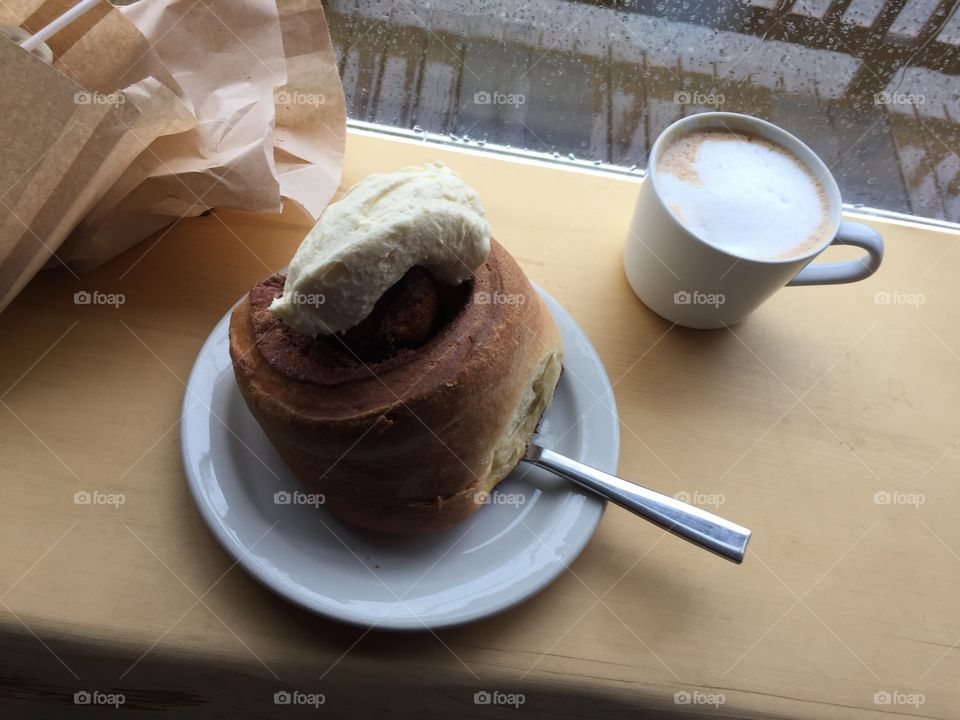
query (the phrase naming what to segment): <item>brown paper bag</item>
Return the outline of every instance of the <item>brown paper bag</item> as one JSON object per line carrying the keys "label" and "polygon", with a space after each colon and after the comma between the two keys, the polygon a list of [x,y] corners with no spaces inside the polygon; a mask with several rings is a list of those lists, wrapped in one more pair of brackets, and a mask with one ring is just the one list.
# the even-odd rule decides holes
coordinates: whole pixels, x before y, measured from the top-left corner
{"label": "brown paper bag", "polygon": [[[0,164],[0,309],[6,306],[15,295],[50,258],[59,258],[57,251],[66,236],[110,188],[148,144],[163,134],[185,132],[196,120],[175,93],[176,83],[152,52],[144,36],[110,4],[104,1],[48,41],[56,59],[52,67],[5,38],[0,39],[0,97],[4,97],[4,111],[0,116],[0,135],[6,143]],[[71,0],[6,0],[0,7],[0,24],[35,32],[73,6]]]}
{"label": "brown paper bag", "polygon": [[335,55],[320,0],[279,0],[278,4],[287,70],[287,83],[276,90],[275,162],[279,173],[281,195],[296,202],[316,220],[339,187],[344,156],[346,114],[342,85],[337,68]]}
{"label": "brown paper bag", "polygon": [[[181,132],[193,124],[193,116],[170,89],[153,77],[144,77],[112,94],[86,88],[3,37],[0,41],[0,97],[4,97],[4,111],[0,116],[0,135],[6,142],[0,165],[0,309],[6,306],[27,281],[55,254],[63,239],[141,152],[144,143],[168,132]],[[11,0],[0,12],[0,24],[18,24],[31,32],[46,22],[41,16],[46,3]],[[108,3],[85,19],[88,30],[114,20],[124,21]],[[120,38],[124,32],[142,38],[130,24],[114,36]],[[75,46],[81,38],[56,38]],[[15,13],[33,13],[21,19]],[[70,3],[53,3],[66,8]]]}
{"label": "brown paper bag", "polygon": [[217,206],[257,212],[280,212],[283,198],[293,200],[316,219],[338,187],[342,167],[346,116],[342,90],[320,0],[206,0],[202,3],[152,0],[132,4],[122,11],[149,38],[156,39],[153,49],[182,89],[184,100],[193,108],[199,123],[190,133],[159,138],[103,198],[70,237],[61,254],[79,271],[94,267],[179,218],[198,215]]}
{"label": "brown paper bag", "polygon": [[[338,188],[346,126],[343,96],[320,0],[206,0],[202,3],[149,0],[119,10],[104,2],[47,41],[56,56],[52,68],[7,40],[0,39],[0,93],[8,100],[0,119],[0,132],[9,142],[0,164],[0,311],[44,263],[68,264],[72,271],[93,268],[178,218],[218,206],[277,213],[286,197],[316,218]],[[0,6],[0,25],[19,26],[33,33],[67,10],[76,0],[5,0]]]}

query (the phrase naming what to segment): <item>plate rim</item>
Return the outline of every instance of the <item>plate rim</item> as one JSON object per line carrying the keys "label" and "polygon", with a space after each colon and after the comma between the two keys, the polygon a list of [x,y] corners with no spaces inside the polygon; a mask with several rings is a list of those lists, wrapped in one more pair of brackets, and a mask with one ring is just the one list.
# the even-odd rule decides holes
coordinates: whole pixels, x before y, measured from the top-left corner
{"label": "plate rim", "polygon": [[[191,496],[208,529],[228,555],[252,578],[278,596],[309,612],[352,626],[368,630],[400,632],[424,632],[460,626],[502,613],[530,599],[552,584],[576,561],[596,532],[606,508],[607,500],[592,495],[593,504],[585,504],[584,508],[596,507],[596,512],[584,511],[582,521],[591,525],[577,541],[570,544],[567,554],[558,558],[553,569],[506,600],[469,610],[456,617],[430,621],[428,616],[417,616],[412,622],[402,618],[372,618],[344,612],[338,607],[318,604],[303,594],[299,582],[283,583],[264,570],[253,558],[247,546],[234,536],[230,528],[216,512],[201,491],[202,482],[193,466],[189,433],[193,415],[198,411],[192,387],[199,383],[199,376],[205,369],[201,367],[203,357],[214,351],[223,327],[229,332],[230,319],[238,299],[213,327],[198,351],[186,383],[180,417],[181,460]],[[612,385],[601,358],[584,330],[561,304],[539,285],[531,282],[555,319],[564,318],[585,340],[577,348],[598,368],[603,391],[596,397],[604,399],[601,405],[607,408],[608,431],[611,445],[612,467],[600,468],[612,473],[617,471],[620,449],[619,415]],[[208,404],[203,412],[206,418],[212,410]],[[233,392],[240,393],[233,378]]]}

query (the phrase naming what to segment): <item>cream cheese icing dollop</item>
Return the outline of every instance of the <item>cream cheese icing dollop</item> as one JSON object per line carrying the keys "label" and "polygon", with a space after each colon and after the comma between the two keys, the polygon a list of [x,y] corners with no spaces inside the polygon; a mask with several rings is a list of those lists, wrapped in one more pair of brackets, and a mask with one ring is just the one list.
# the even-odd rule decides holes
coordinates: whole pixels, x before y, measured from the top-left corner
{"label": "cream cheese icing dollop", "polygon": [[478,196],[456,173],[439,163],[408,167],[396,172],[372,174],[348,190],[341,200],[328,206],[299,247],[290,264],[282,295],[274,300],[269,310],[293,329],[311,335],[325,335],[348,330],[368,316],[381,296],[413,266],[424,266],[438,279],[454,285],[466,280],[488,258],[491,230]]}

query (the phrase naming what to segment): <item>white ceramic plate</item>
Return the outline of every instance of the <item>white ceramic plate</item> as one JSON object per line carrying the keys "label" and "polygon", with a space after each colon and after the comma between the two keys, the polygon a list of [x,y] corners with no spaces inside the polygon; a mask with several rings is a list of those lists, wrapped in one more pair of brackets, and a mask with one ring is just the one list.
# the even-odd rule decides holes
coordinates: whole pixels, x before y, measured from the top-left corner
{"label": "white ceramic plate", "polygon": [[[355,529],[319,507],[305,503],[304,489],[286,468],[248,410],[236,385],[228,350],[229,312],[216,326],[199,353],[188,382],[181,428],[181,443],[187,479],[202,516],[219,541],[247,572],[278,594],[311,611],[354,625],[397,630],[435,629],[473,621],[512,607],[546,587],[576,558],[595,531],[606,502],[577,490],[569,483],[523,463],[495,490],[489,502],[457,527],[439,533],[411,538],[381,535]],[[594,348],[578,325],[553,299],[540,290],[560,329],[565,348],[564,371],[554,400],[540,424],[540,442],[582,462],[612,473],[616,471],[619,442],[618,420],[612,388]],[[288,493],[301,503],[276,503],[277,493]]]}

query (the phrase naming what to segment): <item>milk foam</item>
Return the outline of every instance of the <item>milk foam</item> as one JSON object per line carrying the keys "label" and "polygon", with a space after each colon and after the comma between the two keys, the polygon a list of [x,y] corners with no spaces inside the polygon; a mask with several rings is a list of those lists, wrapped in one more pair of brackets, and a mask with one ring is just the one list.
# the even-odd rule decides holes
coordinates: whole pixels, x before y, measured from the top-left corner
{"label": "milk foam", "polygon": [[725,131],[699,131],[677,140],[667,148],[657,163],[657,186],[660,195],[687,228],[705,240],[735,255],[770,259],[801,255],[821,244],[829,228],[828,206],[822,186],[792,153],[758,137]]}

